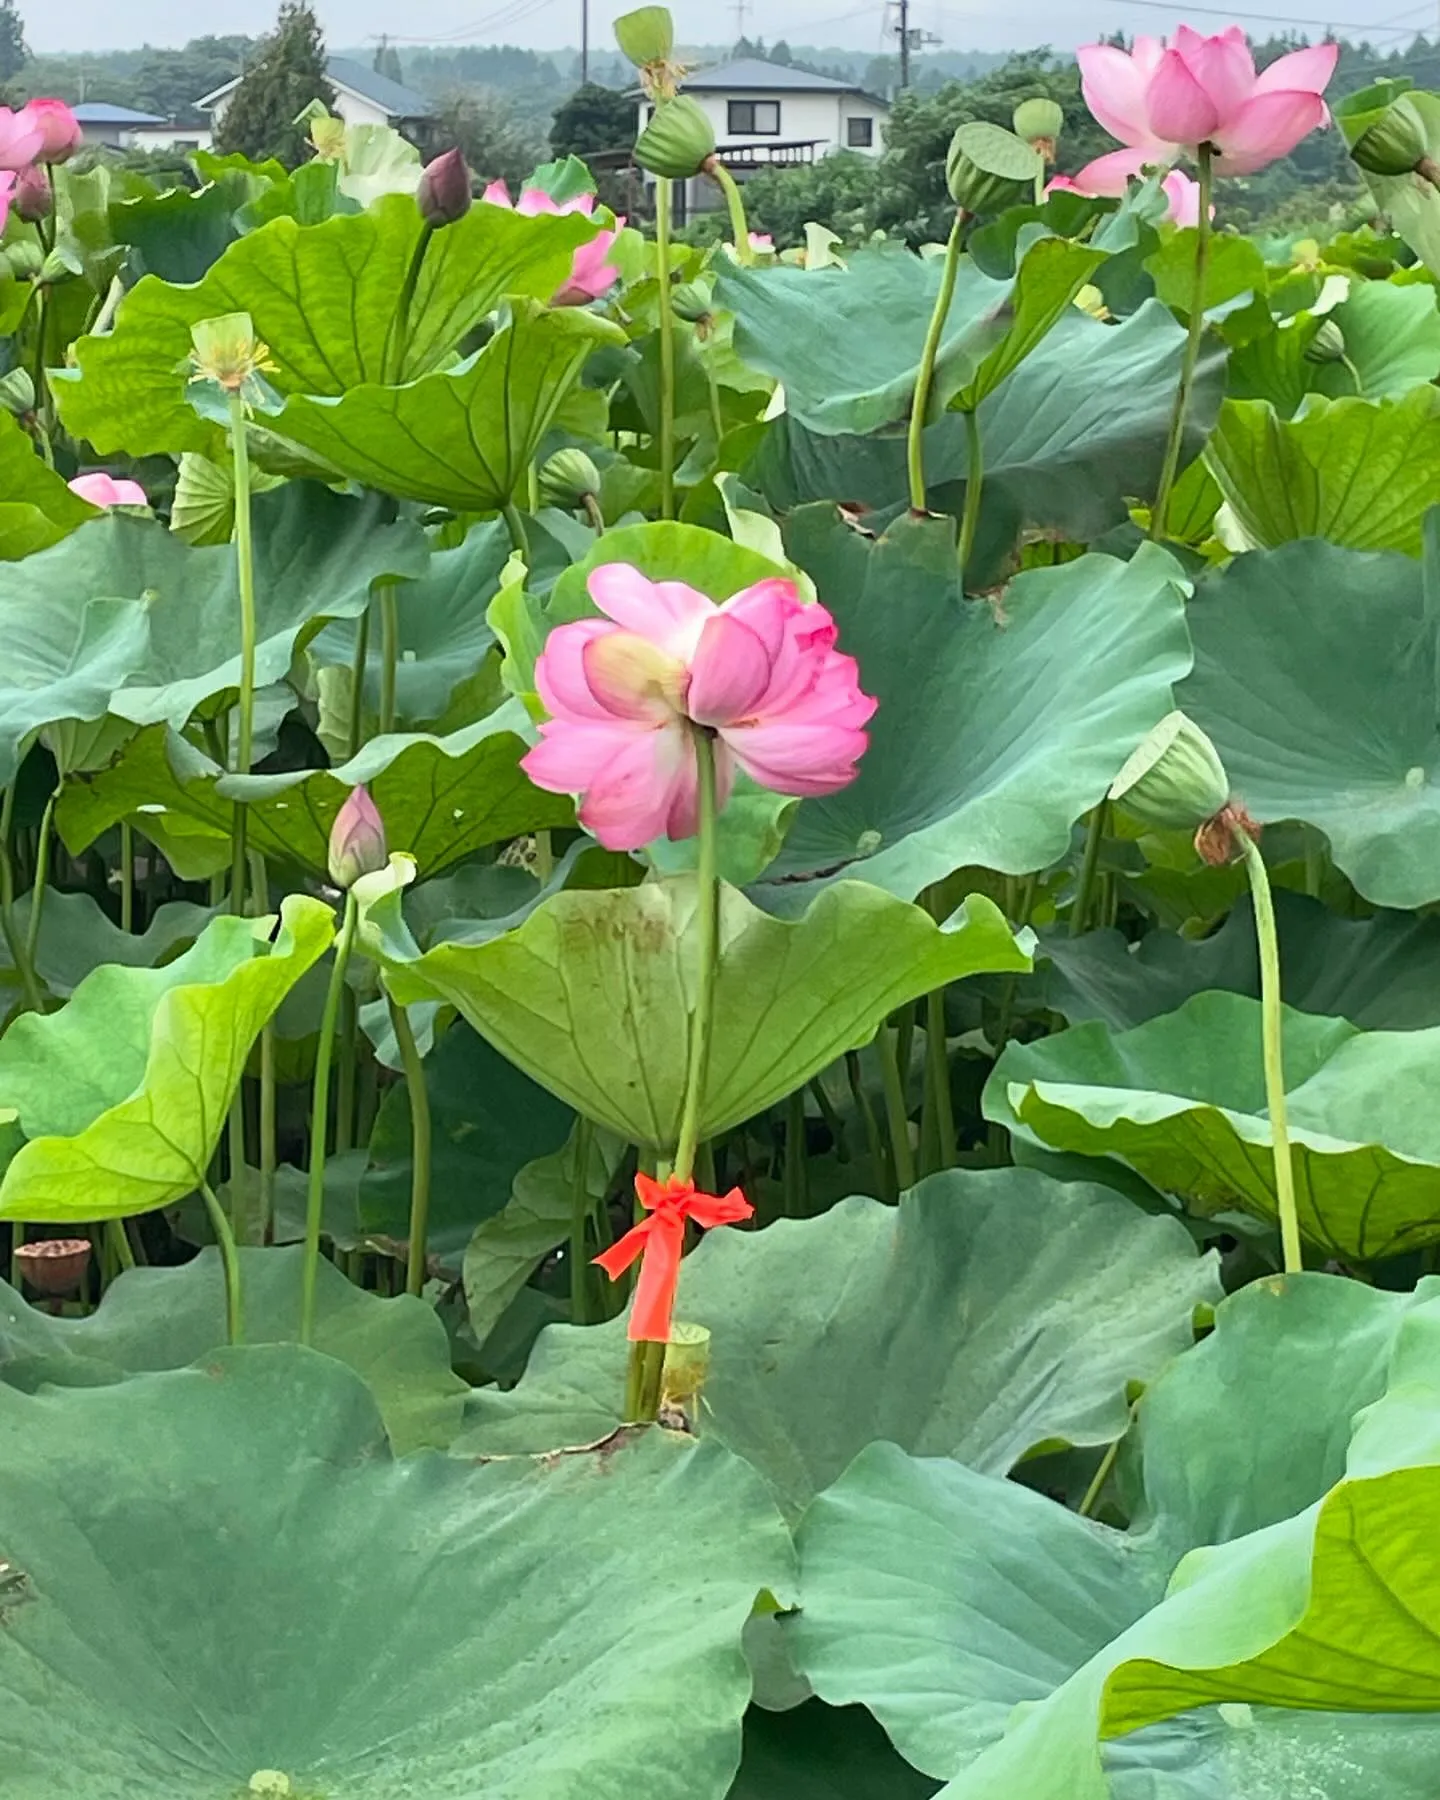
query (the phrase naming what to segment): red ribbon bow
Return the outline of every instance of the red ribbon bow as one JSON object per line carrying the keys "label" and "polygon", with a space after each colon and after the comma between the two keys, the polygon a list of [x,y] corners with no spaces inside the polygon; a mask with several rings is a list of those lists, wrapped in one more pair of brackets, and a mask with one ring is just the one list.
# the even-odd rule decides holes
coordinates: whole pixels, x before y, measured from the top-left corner
{"label": "red ribbon bow", "polygon": [[692,1181],[672,1176],[662,1183],[638,1173],[634,1181],[639,1202],[650,1214],[594,1260],[614,1281],[644,1255],[628,1326],[628,1338],[633,1341],[669,1342],[687,1220],[706,1228],[740,1222],[752,1216],[754,1210],[737,1187],[718,1197],[697,1190]]}

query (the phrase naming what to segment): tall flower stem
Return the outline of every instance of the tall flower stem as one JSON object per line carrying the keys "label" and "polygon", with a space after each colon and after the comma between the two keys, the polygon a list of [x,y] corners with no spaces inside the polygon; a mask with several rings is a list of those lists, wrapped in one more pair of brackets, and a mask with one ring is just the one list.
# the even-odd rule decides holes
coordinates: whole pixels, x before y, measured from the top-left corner
{"label": "tall flower stem", "polygon": [[226,1295],[227,1329],[228,1342],[233,1345],[243,1343],[243,1305],[238,1252],[231,1226],[224,1209],[208,1182],[202,1179],[199,1188],[220,1255]]}
{"label": "tall flower stem", "polygon": [[16,779],[6,787],[0,809],[0,924],[12,962],[19,973],[27,1007],[38,1014],[44,1011],[44,1000],[33,963],[15,918],[14,870],[12,855],[13,819]]}
{"label": "tall flower stem", "polygon": [[25,960],[31,970],[36,969],[39,938],[45,900],[47,895],[54,812],[60,791],[58,784],[47,800],[42,816],[39,829],[35,874],[30,897],[30,909],[26,935]]}
{"label": "tall flower stem", "polygon": [[519,552],[528,565],[531,557],[531,548],[523,517],[519,509],[512,501],[506,503],[501,511],[511,538],[512,549]]}
{"label": "tall flower stem", "polygon": [[1261,975],[1262,1047],[1267,1109],[1271,1127],[1273,1164],[1285,1272],[1294,1274],[1304,1269],[1289,1135],[1283,1057],[1283,1025],[1278,941],[1270,882],[1261,850],[1247,829],[1238,824],[1231,828],[1233,839],[1244,860],[1252,894]]}
{"label": "tall flower stem", "polygon": [[412,1171],[407,1263],[407,1292],[418,1297],[423,1291],[428,1257],[428,1222],[431,1192],[432,1148],[432,1123],[424,1066],[405,1009],[387,995],[387,1006],[404,1070],[411,1115]]}
{"label": "tall flower stem", "polygon": [[922,514],[926,509],[926,488],[923,459],[923,437],[939,347],[952,301],[957,278],[963,228],[963,215],[958,209],[946,247],[940,285],[923,346],[907,433],[907,462],[911,511]]}
{"label": "tall flower stem", "polygon": [[671,304],[670,260],[672,191],[670,180],[662,178],[656,181],[655,196],[660,361],[659,414],[659,441],[662,519],[673,519],[675,512],[675,322]]}
{"label": "tall flower stem", "polygon": [[572,1188],[572,1202],[569,1253],[570,1265],[570,1323],[582,1325],[589,1323],[589,1298],[590,1288],[586,1247],[586,1227],[592,1210],[588,1185],[589,1162],[593,1128],[588,1119],[578,1116],[574,1138],[575,1173]]}
{"label": "tall flower stem", "polygon": [[383,736],[394,731],[396,718],[396,686],[400,651],[397,586],[393,581],[387,580],[377,584],[381,627],[381,664],[378,731]]}
{"label": "tall flower stem", "polygon": [[358,909],[353,890],[347,892],[342,922],[336,940],[332,968],[320,1028],[313,1085],[310,1130],[310,1161],[308,1181],[305,1243],[302,1276],[300,1342],[310,1344],[313,1334],[329,1124],[330,1080],[337,1020],[343,988],[356,930]]}
{"label": "tall flower stem", "polygon": [[387,386],[400,383],[410,339],[409,321],[411,308],[421,272],[434,230],[428,221],[422,220],[421,229],[401,289],[386,350],[384,365],[384,379]]}
{"label": "tall flower stem", "polygon": [[120,924],[123,932],[132,933],[134,929],[134,839],[133,828],[128,822],[122,822],[120,828]]}
{"label": "tall flower stem", "polygon": [[1212,147],[1202,143],[1198,150],[1199,215],[1197,223],[1193,289],[1188,328],[1176,398],[1151,520],[1150,538],[1157,542],[1165,536],[1170,500],[1181,457],[1185,425],[1205,323],[1205,288],[1211,235]]}
{"label": "tall flower stem", "polygon": [[956,1160],[956,1129],[950,1084],[945,1017],[945,992],[943,988],[930,991],[926,997],[926,1051],[930,1103],[933,1108],[936,1130],[936,1149],[939,1169],[954,1168]]}
{"label": "tall flower stem", "polygon": [[362,746],[364,739],[364,718],[366,677],[368,666],[370,627],[370,611],[368,606],[358,621],[354,659],[352,663],[350,706],[347,733],[348,757],[354,757]]}
{"label": "tall flower stem", "polygon": [[909,1136],[909,1124],[902,1077],[899,1052],[900,1032],[883,1026],[875,1041],[881,1068],[884,1100],[898,1189],[902,1192],[914,1186],[917,1179],[916,1161]]}
{"label": "tall flower stem", "polygon": [[[232,742],[232,770],[247,775],[252,765],[257,631],[248,429],[244,398],[236,391],[227,395],[235,497],[234,537],[241,620],[241,674],[236,728]],[[244,802],[236,802],[232,832],[231,911],[239,915],[245,911],[246,867],[246,812]]]}
{"label": "tall flower stem", "polygon": [[726,200],[734,249],[738,261],[744,266],[752,266],[755,261],[740,185],[716,155],[706,160],[705,171],[721,190]]}
{"label": "tall flower stem", "polygon": [[[686,1079],[676,1150],[670,1173],[686,1181],[692,1177],[698,1144],[714,1010],[717,964],[719,899],[717,782],[713,738],[704,727],[691,727],[698,772],[697,969],[696,996],[688,1046]],[[665,1345],[640,1341],[631,1344],[626,1416],[631,1421],[654,1420],[658,1411]]]}
{"label": "tall flower stem", "polygon": [[1086,929],[1097,878],[1100,855],[1109,820],[1110,804],[1108,799],[1102,799],[1091,812],[1080,874],[1069,922],[1069,936],[1079,937]]}
{"label": "tall flower stem", "polygon": [[969,575],[979,517],[984,475],[983,448],[978,412],[973,409],[964,412],[968,452],[966,488],[957,555],[962,586]]}

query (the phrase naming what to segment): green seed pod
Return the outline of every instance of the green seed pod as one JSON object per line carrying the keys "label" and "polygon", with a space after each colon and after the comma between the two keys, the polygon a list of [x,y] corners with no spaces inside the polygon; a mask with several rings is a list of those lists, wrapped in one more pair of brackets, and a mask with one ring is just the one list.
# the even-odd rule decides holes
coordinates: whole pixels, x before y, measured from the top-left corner
{"label": "green seed pod", "polygon": [[713,312],[713,298],[710,284],[703,279],[679,284],[671,289],[671,306],[678,317],[690,323],[698,324],[709,319]]}
{"label": "green seed pod", "polygon": [[636,143],[635,156],[642,167],[657,177],[681,180],[695,176],[715,150],[716,144],[711,123],[697,101],[685,94],[661,102]]}
{"label": "green seed pod", "polygon": [[1428,154],[1424,121],[1411,100],[1402,95],[1393,101],[1373,124],[1368,127],[1351,147],[1351,154],[1355,162],[1368,173],[1384,176],[1400,176],[1415,170]]}
{"label": "green seed pod", "polygon": [[1061,106],[1055,101],[1045,97],[1033,97],[1019,103],[1014,110],[1012,122],[1015,134],[1048,160],[1053,160],[1057,143],[1064,125],[1064,115]]}
{"label": "green seed pod", "polygon": [[38,244],[23,239],[19,239],[6,246],[2,254],[12,276],[18,280],[32,279],[39,275],[45,259],[44,254]]}
{"label": "green seed pod", "polygon": [[0,409],[18,417],[24,417],[35,410],[35,389],[31,373],[22,367],[16,367],[0,380]]}
{"label": "green seed pod", "polygon": [[1108,796],[1142,822],[1158,829],[1196,829],[1225,808],[1230,800],[1229,780],[1211,739],[1182,712],[1171,711],[1145,736],[1112,783]]}
{"label": "green seed pod", "polygon": [[583,505],[587,497],[598,496],[601,483],[599,472],[590,457],[582,449],[571,447],[558,451],[549,458],[539,471],[539,495],[545,504],[567,511],[573,511]]}
{"label": "green seed pod", "polygon": [[1304,351],[1304,360],[1316,364],[1326,364],[1343,360],[1346,350],[1344,335],[1338,324],[1331,318],[1322,320],[1314,336]]}
{"label": "green seed pod", "polygon": [[616,18],[613,28],[620,51],[638,68],[672,60],[674,45],[673,20],[667,7],[647,5]]}
{"label": "green seed pod", "polygon": [[991,214],[1034,199],[1037,177],[1043,176],[1044,164],[1040,154],[1013,133],[981,120],[962,124],[954,134],[947,157],[946,175],[949,192],[956,205],[971,214]]}

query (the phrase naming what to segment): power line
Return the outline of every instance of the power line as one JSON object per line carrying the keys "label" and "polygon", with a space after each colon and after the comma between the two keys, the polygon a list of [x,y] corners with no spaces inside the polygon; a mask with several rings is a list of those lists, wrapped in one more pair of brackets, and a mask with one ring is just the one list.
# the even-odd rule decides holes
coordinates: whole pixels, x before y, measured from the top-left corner
{"label": "power line", "polygon": [[[1384,28],[1373,21],[1363,23],[1335,19],[1329,16],[1302,17],[1241,10],[1229,6],[1219,7],[1191,4],[1186,0],[1114,0],[1118,7],[1163,11],[1172,15],[1199,15],[1294,26],[1318,26],[1324,29],[1369,32]],[[956,13],[944,7],[945,17],[972,20],[974,15]]]}

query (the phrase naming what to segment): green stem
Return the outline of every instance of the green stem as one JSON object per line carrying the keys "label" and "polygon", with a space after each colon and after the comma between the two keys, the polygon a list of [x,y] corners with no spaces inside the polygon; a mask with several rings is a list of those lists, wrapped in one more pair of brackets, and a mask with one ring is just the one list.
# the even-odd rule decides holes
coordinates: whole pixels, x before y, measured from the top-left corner
{"label": "green stem", "polygon": [[1298,1273],[1304,1268],[1288,1128],[1283,1055],[1283,1025],[1278,940],[1270,883],[1262,854],[1252,835],[1241,825],[1232,827],[1234,842],[1243,855],[1252,893],[1261,978],[1263,1064],[1267,1107],[1271,1126],[1273,1163],[1285,1272]]}
{"label": "green stem", "polygon": [[598,500],[595,495],[587,493],[583,497],[583,506],[588,519],[597,537],[603,536],[606,530],[606,522]]}
{"label": "green stem", "polygon": [[226,1292],[227,1338],[231,1346],[243,1343],[243,1307],[238,1253],[234,1236],[224,1210],[209,1183],[202,1179],[199,1186],[220,1255]]}
{"label": "green stem", "polygon": [[898,1188],[902,1192],[914,1186],[917,1178],[914,1152],[910,1142],[908,1118],[904,1095],[898,1051],[900,1033],[883,1026],[875,1041],[881,1067],[884,1099]]}
{"label": "green stem", "polygon": [[502,509],[502,514],[511,538],[512,548],[520,553],[528,567],[531,557],[531,548],[523,516],[512,500],[506,503]]}
{"label": "green stem", "polygon": [[548,885],[554,874],[555,862],[552,832],[546,828],[537,830],[534,835],[535,847],[535,876],[542,887]]}
{"label": "green stem", "polygon": [[582,1115],[577,1117],[574,1137],[575,1177],[573,1183],[569,1250],[570,1270],[570,1323],[580,1325],[589,1323],[589,1284],[586,1244],[586,1228],[591,1210],[588,1180],[592,1128],[589,1120]]}
{"label": "green stem", "polygon": [[334,959],[321,1022],[314,1075],[310,1130],[310,1163],[307,1194],[305,1247],[302,1274],[300,1342],[307,1345],[312,1341],[323,1207],[324,1183],[328,1139],[331,1065],[340,1000],[356,929],[358,910],[353,890],[347,891],[342,923],[335,944]]}
{"label": "green stem", "polygon": [[28,1008],[37,1013],[44,1013],[44,1001],[32,958],[28,954],[15,917],[14,870],[11,852],[16,781],[12,779],[0,804],[0,923],[11,960],[19,974]]}
{"label": "green stem", "polygon": [[365,689],[368,663],[370,628],[370,611],[368,606],[358,621],[355,654],[352,664],[350,712],[347,733],[348,757],[354,757],[362,746],[364,738]]}
{"label": "green stem", "polygon": [[713,156],[705,163],[705,171],[720,188],[725,198],[728,210],[733,244],[737,260],[744,266],[753,266],[755,261],[741,189],[730,172],[717,157]]}
{"label": "green stem", "polygon": [[931,1102],[934,1108],[938,1138],[937,1144],[939,1167],[945,1169],[954,1167],[956,1162],[956,1129],[950,1083],[945,1017],[945,989],[936,989],[926,995],[926,1050]]}
{"label": "green stem", "polygon": [[381,626],[381,668],[379,710],[379,734],[383,736],[394,732],[396,719],[396,689],[399,658],[399,630],[397,590],[395,582],[387,580],[377,584]]}
{"label": "green stem", "polygon": [[955,289],[963,230],[963,215],[958,209],[946,247],[940,286],[929,323],[918,370],[907,435],[907,460],[911,511],[921,514],[926,510],[926,488],[923,457],[923,439],[936,359]]}
{"label": "green stem", "polygon": [[123,1220],[116,1218],[105,1220],[104,1231],[111,1253],[122,1270],[130,1270],[136,1266],[136,1258],[125,1231]]}
{"label": "green stem", "polygon": [[428,1261],[428,1222],[431,1190],[432,1132],[430,1105],[424,1067],[405,1009],[387,995],[387,1005],[404,1072],[411,1116],[412,1168],[406,1291],[418,1297],[423,1291]]}
{"label": "green stem", "polygon": [[858,1052],[846,1052],[845,1060],[847,1077],[853,1103],[861,1117],[868,1149],[876,1177],[886,1185],[886,1197],[893,1201],[899,1196],[874,1109],[863,1085],[863,1073]]}
{"label": "green stem", "polygon": [[351,1148],[354,1144],[356,1082],[359,1053],[359,1035],[358,1002],[354,991],[347,986],[342,995],[341,1015],[338,1035],[340,1048],[337,1081],[334,1144],[337,1151]]}
{"label": "green stem", "polygon": [[47,292],[36,282],[36,337],[32,376],[34,395],[34,412],[42,455],[48,467],[54,469],[53,448],[51,444],[45,350],[49,317]]}
{"label": "green stem", "polygon": [[786,1111],[784,1186],[785,1216],[792,1218],[804,1218],[808,1213],[806,1166],[805,1090],[801,1087],[788,1097]]}
{"label": "green stem", "polygon": [[1069,936],[1079,937],[1086,928],[1096,881],[1100,855],[1109,819],[1109,800],[1104,798],[1091,812],[1081,870],[1069,922]]}
{"label": "green stem", "polygon": [[717,785],[713,737],[703,728],[692,728],[698,773],[697,972],[696,998],[688,1050],[686,1087],[672,1173],[686,1180],[691,1179],[698,1139],[713,1017],[717,961],[719,895]]}
{"label": "green stem", "polygon": [[25,959],[31,970],[37,967],[37,952],[45,898],[47,894],[54,810],[59,796],[58,785],[47,800],[40,822],[35,874],[30,898],[31,902],[26,936]]}
{"label": "green stem", "polygon": [[1078,1509],[1079,1516],[1085,1518],[1092,1516],[1093,1509],[1099,1501],[1115,1465],[1121,1445],[1122,1439],[1117,1438],[1106,1449]]}
{"label": "green stem", "polygon": [[274,1194],[277,1154],[275,1036],[272,1021],[266,1023],[261,1036],[260,1104],[259,1115],[260,1199],[259,1242],[263,1244],[269,1240],[274,1220]]}
{"label": "green stem", "polygon": [[969,575],[978,523],[983,486],[983,449],[978,411],[972,409],[964,412],[968,454],[966,489],[957,554],[962,586]]}
{"label": "green stem", "polygon": [[670,520],[675,516],[675,421],[675,324],[670,295],[670,269],[672,193],[670,180],[661,177],[656,184],[655,197],[660,360],[659,437],[661,496],[661,519]]}
{"label": "green stem", "polygon": [[233,392],[228,398],[235,499],[235,538],[241,619],[241,673],[238,731],[233,768],[241,774],[249,773],[252,763],[256,642],[257,638],[248,428],[243,397]]}
{"label": "green stem", "polygon": [[134,839],[133,828],[128,822],[122,822],[120,828],[120,922],[122,931],[128,934],[134,931]]}
{"label": "green stem", "polygon": [[1151,520],[1150,539],[1156,542],[1164,538],[1171,495],[1179,468],[1186,420],[1205,323],[1205,287],[1211,235],[1212,149],[1202,142],[1198,150],[1199,207],[1191,306],[1178,386]]}
{"label": "green stem", "polygon": [[409,345],[409,314],[434,229],[428,222],[422,222],[421,231],[412,255],[400,293],[384,360],[384,383],[393,386],[400,382]]}

